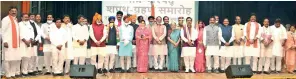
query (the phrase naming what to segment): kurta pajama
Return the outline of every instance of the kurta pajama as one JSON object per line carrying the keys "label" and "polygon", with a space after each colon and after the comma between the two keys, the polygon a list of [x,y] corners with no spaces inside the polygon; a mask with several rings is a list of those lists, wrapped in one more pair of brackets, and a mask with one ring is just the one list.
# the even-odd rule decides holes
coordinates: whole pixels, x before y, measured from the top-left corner
{"label": "kurta pajama", "polygon": [[240,24],[236,24],[231,27],[233,27],[232,31],[234,32],[234,35],[233,35],[235,39],[235,40],[239,40],[241,42],[237,43],[238,42],[234,41],[233,50],[234,48],[233,52],[234,50],[233,57],[233,64],[236,65],[236,64],[241,65],[242,63],[242,57],[244,57],[243,53],[244,51],[244,41],[240,39],[244,39],[243,33],[244,25]]}
{"label": "kurta pajama", "polygon": [[[163,65],[165,60],[165,55],[167,55],[167,45],[165,40],[166,32],[167,34],[166,30],[166,26],[162,25],[156,25],[152,27],[152,35],[154,40],[151,42],[153,42],[152,46],[153,44],[153,48],[151,54],[152,55],[154,56],[154,68],[157,69],[163,69]],[[159,39],[160,43],[157,42],[156,39]],[[158,57],[160,57],[159,62],[158,64]]]}
{"label": "kurta pajama", "polygon": [[[73,45],[74,53],[73,51],[74,55],[74,64],[84,65],[85,63],[85,59],[87,55],[87,41],[89,37],[89,33],[88,28],[86,25],[75,24],[77,25],[75,25],[72,27],[73,35]],[[80,45],[78,41],[77,43],[78,39],[80,41],[85,41],[83,45]]]}
{"label": "kurta pajama", "polygon": [[285,27],[281,25],[281,26],[277,28],[277,26],[276,28],[274,24],[272,27],[271,25],[272,33],[272,38],[273,42],[272,53],[273,56],[271,60],[271,70],[274,71],[281,71],[282,62],[282,58],[284,53],[284,50],[282,45],[285,39],[286,41],[287,37],[287,33]]}
{"label": "kurta pajama", "polygon": [[73,42],[72,37],[73,36],[72,33],[73,33],[72,28],[73,25],[70,23],[66,24],[64,23],[63,22],[61,27],[65,29],[67,32],[66,31],[67,37],[67,47],[65,47],[65,66],[64,71],[65,73],[69,73],[70,69],[71,60],[75,59],[74,58]]}
{"label": "kurta pajama", "polygon": [[[181,38],[184,42],[182,46],[182,50],[181,57],[185,58],[184,59],[185,66],[186,70],[185,72],[188,72],[189,70],[189,69],[193,72],[195,72],[194,68],[194,64],[196,53],[196,43],[194,42],[197,38],[197,34],[198,36],[196,29],[193,27],[184,26],[181,30]],[[188,41],[192,41],[190,42],[194,45],[190,46],[188,43]]]}
{"label": "kurta pajama", "polygon": [[[32,45],[32,43],[30,43],[28,47],[25,43],[26,42],[21,41],[20,44],[20,52],[22,56],[22,62],[21,66],[22,68],[21,70],[23,74],[28,74],[29,70],[32,72],[33,71],[29,69],[32,69],[30,68],[33,64],[32,65],[30,61],[32,56],[34,56],[34,52],[32,51],[34,51]],[[33,28],[30,24],[29,21],[23,21],[19,23],[20,29],[20,39],[24,40],[29,41],[34,39],[34,32]]]}
{"label": "kurta pajama", "polygon": [[[106,48],[106,50],[109,50],[105,52],[109,53],[109,54],[106,58],[107,61],[105,61],[109,63],[104,64],[105,67],[109,67],[106,69],[113,69],[113,68],[115,61],[115,55],[119,54],[118,53],[118,51],[116,47],[117,45],[117,43],[119,39],[117,35],[118,34],[117,30],[118,28],[114,26],[112,27],[109,26],[107,39],[106,43],[107,41],[106,45],[107,43]],[[110,57],[110,61],[109,59]]]}
{"label": "kurta pajama", "polygon": [[[218,26],[214,24],[209,24],[211,25],[206,26],[203,32],[203,41],[204,39],[203,43],[205,47],[206,45],[206,49],[209,49],[205,51],[207,52],[205,52],[206,58],[206,64],[207,70],[211,70],[213,66],[214,69],[218,69],[219,67],[219,55],[221,55],[219,51],[220,39],[218,35],[219,33],[219,28]],[[213,56],[214,61],[212,65],[211,55],[212,56]]]}
{"label": "kurta pajama", "polygon": [[[272,43],[271,43],[267,46],[263,45],[265,44],[261,42],[260,45],[261,45],[260,49],[261,48],[260,52],[260,56],[258,64],[258,71],[262,71],[263,66],[264,64],[264,68],[263,71],[269,71],[271,56],[272,58]],[[272,34],[270,26],[267,27],[267,29],[264,25],[261,30],[262,30],[260,34],[261,34],[261,36],[260,41],[267,42],[271,42],[271,36],[272,38],[271,32]]]}
{"label": "kurta pajama", "polygon": [[17,18],[9,15],[5,17],[2,20],[1,27],[2,25],[2,32],[3,44],[6,43],[8,44],[8,48],[3,47],[3,54],[4,66],[5,76],[7,77],[16,76],[14,75],[19,75],[19,69],[21,57],[21,55],[19,51],[19,45],[20,41],[19,34],[20,36],[19,26],[17,22]]}
{"label": "kurta pajama", "polygon": [[[66,50],[65,45],[68,40],[67,41],[68,36],[67,35],[67,31],[63,28],[62,27],[60,28],[55,30],[51,32],[50,33],[50,37],[52,45],[53,52],[52,53],[53,61],[52,59],[53,67],[52,65],[53,71],[53,73],[56,74],[61,74],[63,71],[63,65],[66,57],[65,48]],[[57,49],[57,46],[61,45],[62,45],[61,50]]]}
{"label": "kurta pajama", "polygon": [[[253,60],[252,61],[252,66],[251,66],[253,71],[257,71],[257,68],[258,58],[260,55],[260,38],[261,34],[260,36],[261,31],[260,33],[261,25],[259,23],[255,22],[248,22],[247,24],[246,22],[244,29],[243,28],[244,32],[244,35],[246,40],[245,41],[245,50],[244,55],[246,56],[245,60],[246,60],[245,64],[250,64],[251,58],[251,56]],[[252,44],[249,42],[252,40],[254,40],[254,43]],[[257,39],[257,40],[254,39],[258,38]]]}
{"label": "kurta pajama", "polygon": [[[120,40],[119,45],[119,53],[121,64],[121,68],[125,70],[129,69],[131,64],[131,60],[132,52],[133,51],[132,48],[132,39],[134,34],[133,34],[134,32],[133,27],[127,24],[122,24],[122,26],[120,26],[119,31],[119,36]],[[124,59],[126,59],[127,63],[126,67],[124,64]]]}
{"label": "kurta pajama", "polygon": [[[151,46],[149,46],[152,39],[151,29],[148,28],[144,26],[140,26],[142,27],[138,27],[135,34],[136,40],[136,45],[137,43],[136,48],[137,46],[136,50],[137,54],[136,53],[137,57],[136,57],[137,59],[137,72],[148,72],[148,57],[149,47]],[[140,39],[143,37],[147,37],[149,39]]]}
{"label": "kurta pajama", "polygon": [[45,38],[49,38],[49,35],[51,31],[55,28],[58,28],[56,27],[54,22],[50,23],[46,23],[42,24],[41,29],[43,33],[42,37],[46,40],[44,40],[43,47],[44,56],[44,60],[45,70],[46,68],[47,72],[51,72],[51,70],[52,70],[50,66],[52,66],[52,48],[51,43],[48,39],[47,41]]}
{"label": "kurta pajama", "polygon": [[[105,56],[109,55],[108,54],[106,50],[106,46],[105,41],[107,40],[105,40],[107,36],[107,31],[104,25],[102,24],[93,23],[91,28],[90,29],[90,36],[92,40],[91,43],[91,64],[96,66],[98,69],[103,68],[103,64],[105,63]],[[98,55],[99,56],[98,63],[96,63],[96,55]],[[97,42],[99,41],[101,42],[100,45],[97,45],[96,42]]]}
{"label": "kurta pajama", "polygon": [[[221,39],[220,38],[221,44],[221,46],[220,51],[219,51],[221,55],[220,54],[221,58],[220,57],[221,61],[221,65],[220,69],[223,70],[224,70],[230,65],[231,61],[231,57],[233,57],[233,52],[234,54],[233,50],[234,50],[233,48],[234,32],[232,32],[232,28],[233,30],[232,26],[227,26],[223,25],[221,26],[220,27],[219,36]],[[225,46],[225,43],[229,43],[229,46]]]}

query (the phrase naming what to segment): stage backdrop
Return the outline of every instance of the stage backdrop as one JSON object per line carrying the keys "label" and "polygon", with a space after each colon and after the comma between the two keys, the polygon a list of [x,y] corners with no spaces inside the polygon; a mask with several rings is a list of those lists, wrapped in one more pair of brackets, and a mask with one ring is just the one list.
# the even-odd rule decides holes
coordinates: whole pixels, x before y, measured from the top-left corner
{"label": "stage backdrop", "polygon": [[[122,11],[126,16],[127,12],[129,14],[137,14],[137,16],[138,16],[142,15],[146,21],[146,23],[148,23],[147,19],[151,14],[151,5],[152,7],[151,1],[103,1],[102,4],[102,10],[103,22],[108,23],[108,17],[111,16],[115,16],[117,11]],[[177,18],[180,16],[186,17],[190,17],[193,19],[193,23],[194,23],[195,15],[196,11],[195,13],[195,2],[193,1],[185,1],[179,0],[181,1],[153,1],[153,2],[155,9],[155,17],[159,16],[164,17],[162,16],[166,16],[170,17],[170,22],[174,21],[177,22]]]}

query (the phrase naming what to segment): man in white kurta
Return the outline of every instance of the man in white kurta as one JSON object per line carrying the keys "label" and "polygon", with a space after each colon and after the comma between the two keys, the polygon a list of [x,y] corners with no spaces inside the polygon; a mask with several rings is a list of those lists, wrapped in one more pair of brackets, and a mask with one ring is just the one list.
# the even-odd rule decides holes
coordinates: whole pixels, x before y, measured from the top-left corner
{"label": "man in white kurta", "polygon": [[[219,29],[218,25],[215,24],[215,18],[213,17],[211,17],[209,22],[211,23],[209,25],[205,27],[205,31],[203,31],[203,41],[204,39],[203,43],[206,48],[207,49],[205,53],[206,57],[206,68],[207,66],[206,70],[209,74],[210,73],[212,72],[212,68],[214,69],[213,72],[218,73],[220,72],[218,71],[219,65],[219,56],[221,55],[219,51],[219,47],[221,42],[220,41],[220,37],[218,36],[219,34]],[[212,63],[212,55],[214,60]]]}
{"label": "man in white kurta", "polygon": [[233,50],[233,45],[232,41],[233,42],[235,38],[234,37],[234,32],[232,31],[233,27],[229,25],[229,21],[228,19],[224,19],[223,23],[224,24],[220,26],[219,31],[219,35],[221,43],[220,53],[221,59],[220,57],[221,62],[220,67],[222,73],[224,73],[225,69],[230,65],[231,61],[231,59],[233,56],[234,50],[233,52],[234,48]]}
{"label": "man in white kurta", "polygon": [[51,65],[52,67],[52,50],[50,38],[49,33],[50,35],[51,30],[55,29],[56,27],[54,21],[53,23],[53,19],[54,19],[52,15],[47,15],[47,22],[43,24],[42,24],[41,28],[43,33],[43,38],[45,38],[44,41],[43,47],[44,57],[44,61],[45,69],[47,70],[45,74],[47,75],[51,74],[52,70]]}
{"label": "man in white kurta", "polygon": [[[271,29],[269,25],[269,21],[268,19],[264,19],[263,26],[261,30],[262,30],[260,34],[261,34],[260,43],[260,47],[261,45],[260,50],[261,48],[260,53],[260,55],[258,63],[258,74],[262,73],[263,70],[265,74],[269,74],[270,61],[272,56],[272,44],[270,44],[271,42],[271,36],[272,38],[271,32],[272,34]],[[263,68],[264,65],[264,70]]]}
{"label": "man in white kurta", "polygon": [[35,76],[33,75],[37,75],[37,67],[36,69],[37,65],[37,59],[38,61],[37,57],[38,49],[38,44],[41,44],[42,43],[41,38],[41,31],[40,27],[36,24],[35,19],[35,15],[33,14],[29,14],[30,19],[29,22],[32,28],[33,32],[32,48],[32,52],[29,63],[29,74]]}
{"label": "man in white kurta", "polygon": [[196,29],[192,26],[192,20],[191,18],[187,18],[186,20],[187,24],[188,25],[186,25],[182,28],[181,29],[181,38],[184,42],[182,46],[183,46],[182,48],[181,57],[183,57],[184,58],[185,68],[186,69],[185,72],[189,72],[190,69],[192,71],[190,72],[195,72],[194,65],[196,53],[196,45],[194,41],[198,38],[198,33]]}
{"label": "man in white kurta", "polygon": [[84,65],[85,63],[85,59],[87,55],[87,41],[89,37],[88,27],[87,27],[83,21],[85,19],[82,15],[81,17],[80,15],[79,20],[77,24],[73,26],[72,30],[73,36],[72,34],[73,40],[74,44],[73,42],[74,53],[73,51],[74,55],[74,63],[75,65],[79,64],[80,65]]}
{"label": "man in white kurta", "polygon": [[244,49],[244,43],[243,38],[244,40],[243,31],[244,25],[241,24],[241,20],[240,16],[236,16],[236,18],[235,22],[237,22],[231,27],[233,27],[232,31],[234,32],[234,35],[233,35],[235,39],[234,41],[234,45],[233,48],[234,46],[233,50],[234,49],[233,64],[236,65],[240,65],[242,64],[242,60]]}
{"label": "man in white kurta", "polygon": [[50,32],[50,37],[52,45],[52,50],[53,48],[52,55],[52,59],[53,71],[54,75],[62,75],[63,70],[63,66],[65,59],[65,47],[67,40],[67,31],[63,28],[61,28],[61,19],[57,19],[56,21],[56,25],[57,29],[56,30],[52,30],[52,32]]}
{"label": "man in white kurta", "polygon": [[[19,22],[20,30],[20,38],[22,41],[20,43],[20,52],[22,56],[21,69],[22,67],[21,71],[24,76],[28,76],[28,75],[30,68],[30,64],[31,66],[34,65],[30,63],[33,63],[29,61],[31,61],[31,57],[33,56],[33,50],[34,52],[32,45],[32,44],[34,37],[34,31],[32,26],[30,25],[29,18],[28,14],[23,14],[22,16],[22,20],[24,21]],[[31,72],[32,74],[32,69]]]}
{"label": "man in white kurta", "polygon": [[271,64],[270,68],[273,74],[274,73],[279,73],[281,72],[282,64],[282,58],[284,53],[283,49],[284,51],[283,47],[286,41],[287,37],[287,33],[285,27],[281,24],[281,20],[280,19],[276,19],[275,23],[272,27],[271,25],[272,33],[272,38],[273,42],[272,53]]}
{"label": "man in white kurta", "polygon": [[259,39],[261,35],[258,33],[262,33],[260,32],[261,26],[260,24],[256,22],[256,17],[255,15],[251,15],[250,22],[247,22],[245,25],[243,31],[244,29],[245,45],[245,53],[244,51],[245,58],[245,62],[246,60],[245,64],[250,65],[251,57],[252,59],[252,66],[251,66],[254,73],[258,72],[257,71],[257,68],[258,58],[260,55],[260,43]]}
{"label": "man in white kurta", "polygon": [[74,59],[73,54],[74,54],[73,51],[74,53],[73,47],[72,40],[73,42],[72,37],[72,27],[73,25],[70,21],[70,16],[68,15],[64,15],[63,22],[65,23],[62,23],[61,27],[64,28],[67,32],[67,39],[68,43],[67,41],[67,46],[65,50],[65,66],[64,73],[68,74],[70,70],[70,68],[71,60],[72,60]]}
{"label": "man in white kurta", "polygon": [[2,25],[3,45],[3,54],[4,66],[5,76],[9,78],[20,74],[18,70],[20,66],[21,54],[20,56],[19,49],[19,45],[20,41],[19,34],[19,27],[17,21],[16,14],[17,16],[17,8],[15,7],[11,7],[9,10],[9,15],[3,18],[2,20],[1,27]]}

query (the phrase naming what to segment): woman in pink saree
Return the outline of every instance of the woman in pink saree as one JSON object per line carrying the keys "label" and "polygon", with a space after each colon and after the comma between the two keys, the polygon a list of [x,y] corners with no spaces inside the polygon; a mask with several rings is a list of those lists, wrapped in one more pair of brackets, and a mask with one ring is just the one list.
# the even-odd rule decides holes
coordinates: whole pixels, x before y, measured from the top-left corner
{"label": "woman in pink saree", "polygon": [[152,39],[151,31],[147,26],[146,28],[145,23],[143,20],[141,24],[139,24],[139,26],[136,31],[136,42],[137,46],[136,44],[137,65],[137,72],[148,72],[148,56],[149,46]]}
{"label": "woman in pink saree", "polygon": [[198,31],[198,38],[196,42],[197,46],[196,47],[196,55],[194,67],[195,67],[196,72],[204,72],[205,70],[205,48],[203,44],[203,31],[205,26],[204,22],[200,21],[199,20],[196,24],[196,28]]}
{"label": "woman in pink saree", "polygon": [[287,69],[288,73],[293,74],[295,73],[293,72],[295,67],[296,55],[296,36],[295,29],[295,25],[292,25],[292,27],[291,25],[287,34],[287,38],[288,37],[286,42],[285,45],[285,49],[286,53],[285,57]]}

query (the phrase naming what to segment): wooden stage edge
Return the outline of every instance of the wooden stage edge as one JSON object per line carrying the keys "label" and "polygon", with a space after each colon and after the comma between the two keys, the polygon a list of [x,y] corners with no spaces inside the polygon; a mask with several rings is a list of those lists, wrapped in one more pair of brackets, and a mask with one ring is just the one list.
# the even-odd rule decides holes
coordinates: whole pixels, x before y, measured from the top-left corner
{"label": "wooden stage edge", "polygon": [[[218,73],[220,74],[212,73],[107,73],[106,76],[104,76],[100,74],[98,74],[96,79],[227,79],[225,73]],[[253,79],[296,79],[296,74],[281,73],[279,74],[272,74],[268,75],[264,74],[255,74],[250,78]],[[70,75],[60,76],[44,75],[41,75],[32,77],[28,77],[16,78],[18,79],[72,79],[68,76]],[[1,79],[6,79],[4,78],[3,78]]]}

